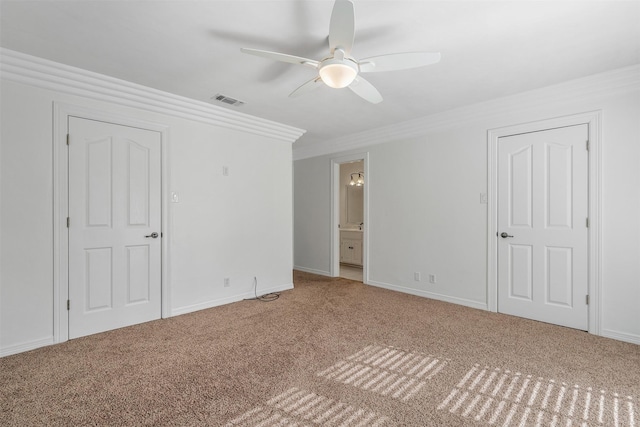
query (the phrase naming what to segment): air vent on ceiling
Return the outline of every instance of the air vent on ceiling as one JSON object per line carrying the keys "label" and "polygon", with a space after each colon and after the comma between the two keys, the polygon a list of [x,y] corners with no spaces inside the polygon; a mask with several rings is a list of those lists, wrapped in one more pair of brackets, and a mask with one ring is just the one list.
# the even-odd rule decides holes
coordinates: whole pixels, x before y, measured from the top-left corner
{"label": "air vent on ceiling", "polygon": [[245,104],[245,102],[217,93],[212,99],[225,104],[236,106],[241,106]]}

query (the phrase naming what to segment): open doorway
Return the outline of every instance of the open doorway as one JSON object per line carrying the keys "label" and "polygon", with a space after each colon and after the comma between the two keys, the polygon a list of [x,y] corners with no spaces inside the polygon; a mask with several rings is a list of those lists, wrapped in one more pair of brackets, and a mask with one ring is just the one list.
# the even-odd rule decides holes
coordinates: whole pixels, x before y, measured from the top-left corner
{"label": "open doorway", "polygon": [[340,231],[340,276],[353,280],[362,281],[362,269],[363,265],[362,256],[362,239],[364,224],[364,186],[365,182],[364,161],[359,161],[340,164],[340,201],[339,205],[340,217],[339,227]]}
{"label": "open doorway", "polygon": [[332,275],[366,283],[367,261],[367,202],[368,184],[366,155],[357,155],[333,159],[333,198],[334,202],[333,217],[333,250]]}

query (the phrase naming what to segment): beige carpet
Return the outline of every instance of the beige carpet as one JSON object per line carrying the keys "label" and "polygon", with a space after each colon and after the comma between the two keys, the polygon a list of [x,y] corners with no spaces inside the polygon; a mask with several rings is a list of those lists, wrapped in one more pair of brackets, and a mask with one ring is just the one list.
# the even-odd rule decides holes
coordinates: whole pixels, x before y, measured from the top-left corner
{"label": "beige carpet", "polygon": [[332,279],[295,272],[295,290],[284,292],[276,302],[247,301],[104,333],[0,359],[0,426],[66,425],[294,426],[640,426],[640,346],[593,336],[583,332],[388,291],[344,279]]}

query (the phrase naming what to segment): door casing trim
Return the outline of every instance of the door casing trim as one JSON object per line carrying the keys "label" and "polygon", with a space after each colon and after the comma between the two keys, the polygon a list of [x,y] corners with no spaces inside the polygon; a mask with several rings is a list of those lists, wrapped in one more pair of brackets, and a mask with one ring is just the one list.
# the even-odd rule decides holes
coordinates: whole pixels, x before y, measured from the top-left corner
{"label": "door casing trim", "polygon": [[78,105],[59,102],[53,102],[53,109],[53,259],[53,343],[69,341],[69,319],[66,303],[68,297],[69,259],[68,255],[69,243],[66,222],[68,214],[68,154],[66,142],[69,116],[100,121],[159,132],[161,136],[161,227],[163,235],[161,246],[161,318],[170,317],[170,300],[169,241],[170,237],[167,232],[169,221],[169,212],[168,199],[165,195],[170,176],[168,158],[168,126]]}
{"label": "door casing trim", "polygon": [[589,296],[588,319],[588,332],[597,335],[601,335],[601,138],[601,126],[602,112],[598,110],[589,112],[492,129],[488,130],[487,139],[488,202],[487,221],[487,306],[489,311],[497,312],[498,283],[497,224],[498,208],[497,204],[498,184],[497,170],[498,166],[498,138],[514,135],[582,124],[588,124],[589,142],[588,171],[588,216],[589,220],[588,237],[588,288]]}

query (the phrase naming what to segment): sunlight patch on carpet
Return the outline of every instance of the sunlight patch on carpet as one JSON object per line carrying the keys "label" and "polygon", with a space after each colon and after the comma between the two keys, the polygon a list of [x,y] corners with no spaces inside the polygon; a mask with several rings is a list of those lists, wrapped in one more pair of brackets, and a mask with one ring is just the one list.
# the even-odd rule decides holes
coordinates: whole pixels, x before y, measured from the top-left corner
{"label": "sunlight patch on carpet", "polygon": [[294,387],[267,401],[263,406],[259,406],[248,411],[227,423],[226,427],[244,426],[249,427],[285,425],[290,426],[315,426],[319,425],[326,426],[373,427],[383,426],[389,419],[372,411],[359,408],[307,391]]}
{"label": "sunlight patch on carpet", "polygon": [[390,346],[371,345],[335,364],[329,368],[318,373],[318,376],[382,395],[406,401],[410,399],[426,385],[428,380],[435,376],[447,365],[447,361],[438,359],[432,356],[406,351]]}
{"label": "sunlight patch on carpet", "polygon": [[486,422],[490,425],[505,426],[555,426],[562,427],[599,425],[635,427],[634,400],[632,396],[624,396],[614,392],[583,387],[534,376],[497,368],[482,367],[476,364],[466,374],[437,408],[463,417]]}

